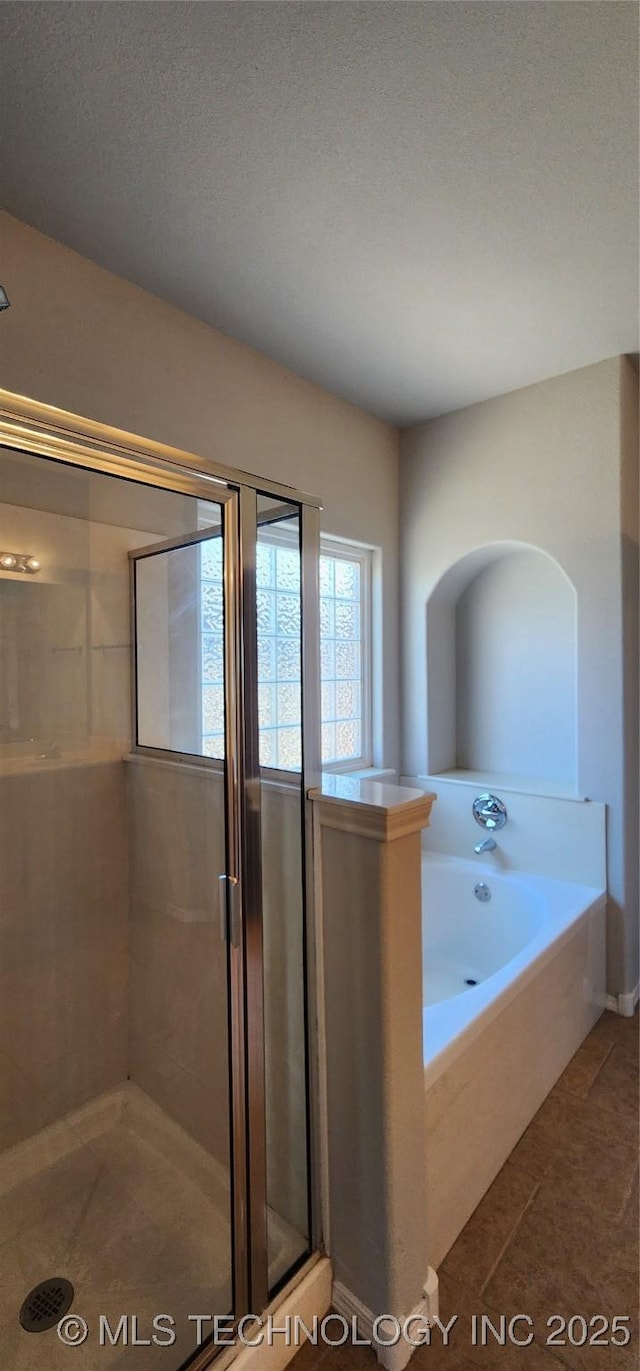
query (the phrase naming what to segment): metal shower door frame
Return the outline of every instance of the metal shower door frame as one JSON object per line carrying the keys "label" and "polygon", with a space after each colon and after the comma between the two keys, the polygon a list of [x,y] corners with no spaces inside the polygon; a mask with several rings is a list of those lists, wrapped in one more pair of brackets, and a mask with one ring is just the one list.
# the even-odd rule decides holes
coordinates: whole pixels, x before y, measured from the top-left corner
{"label": "metal shower door frame", "polygon": [[[0,446],[73,466],[220,504],[225,508],[225,579],[229,610],[225,617],[225,658],[229,663],[228,736],[234,781],[229,795],[242,889],[240,946],[230,946],[233,969],[231,988],[233,1116],[234,1314],[236,1321],[248,1312],[261,1313],[268,1303],[266,1204],[264,1030],[262,995],[262,910],[257,688],[257,613],[255,589],[258,493],[272,496],[300,510],[303,690],[301,820],[303,837],[306,964],[305,971],[308,1148],[311,1227],[310,1252],[320,1245],[318,1067],[312,1025],[315,1021],[316,982],[310,806],[306,796],[320,778],[319,627],[318,574],[320,500],[294,489],[76,415],[0,388]],[[203,1348],[196,1365],[204,1367],[212,1357]],[[246,973],[251,981],[253,1002],[247,992]],[[199,542],[197,533],[180,541]],[[190,763],[208,763],[189,754]],[[157,750],[138,747],[146,755]]]}
{"label": "metal shower door frame", "polygon": [[[132,648],[132,749],[137,755],[197,766],[222,778],[224,789],[225,838],[225,871],[219,893],[225,911],[220,927],[227,946],[228,1022],[227,1054],[230,1110],[231,1221],[233,1312],[237,1318],[250,1311],[251,1292],[250,1259],[255,1243],[260,1243],[260,1221],[255,1234],[251,1211],[253,1204],[246,1180],[250,1173],[248,1089],[250,1074],[247,1070],[249,1024],[254,1034],[260,1030],[254,1019],[261,1014],[261,1003],[249,1006],[246,980],[244,912],[252,893],[244,875],[246,839],[244,821],[244,695],[242,677],[242,573],[240,565],[239,509],[242,496],[238,490],[221,488],[214,494],[207,492],[207,501],[221,506],[222,522],[221,529],[204,528],[161,540],[130,551]],[[189,752],[140,743],[139,734],[137,598],[137,569],[140,562],[204,543],[214,536],[223,536],[224,735],[226,740],[224,762]],[[260,1215],[264,1206],[260,1190],[266,1191],[266,1173],[263,1187],[255,1167],[255,1204]]]}
{"label": "metal shower door frame", "polygon": [[162,760],[183,761],[221,774],[223,764],[208,757],[142,744],[138,740],[135,570],[139,560],[199,544],[222,532],[224,566],[225,746],[224,780],[226,822],[230,1016],[234,1276],[235,1316],[261,1312],[269,1302],[267,1208],[267,1175],[261,813],[262,778],[259,759],[256,564],[259,526],[298,517],[301,556],[302,764],[300,787],[305,1012],[307,1176],[310,1251],[321,1241],[315,1218],[320,1213],[317,1109],[312,1034],[315,1019],[312,828],[306,793],[320,782],[319,705],[306,681],[319,681],[318,555],[319,551],[319,511],[292,498],[267,514],[258,514],[258,497],[266,493],[261,485],[208,492],[207,500],[223,507],[222,529],[204,528],[130,550],[133,641],[132,667],[133,751]]}

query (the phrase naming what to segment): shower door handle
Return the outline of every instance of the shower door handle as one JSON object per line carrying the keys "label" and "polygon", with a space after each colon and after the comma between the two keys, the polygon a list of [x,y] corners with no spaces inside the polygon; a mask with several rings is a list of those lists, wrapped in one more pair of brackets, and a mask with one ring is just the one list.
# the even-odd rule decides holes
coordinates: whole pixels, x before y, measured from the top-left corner
{"label": "shower door handle", "polygon": [[230,877],[225,874],[221,874],[218,879],[219,915],[219,926],[221,940],[225,942],[229,941],[233,947],[239,946],[240,940],[239,915],[239,882],[237,877]]}

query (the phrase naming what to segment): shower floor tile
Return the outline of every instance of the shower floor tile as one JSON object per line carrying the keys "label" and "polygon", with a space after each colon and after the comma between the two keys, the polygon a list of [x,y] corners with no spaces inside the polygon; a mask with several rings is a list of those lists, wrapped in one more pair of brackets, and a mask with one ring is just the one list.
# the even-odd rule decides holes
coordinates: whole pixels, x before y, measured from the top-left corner
{"label": "shower floor tile", "polygon": [[[0,1340],[3,1367],[10,1371],[100,1371],[122,1366],[175,1371],[195,1347],[195,1327],[188,1314],[225,1314],[231,1308],[229,1198],[228,1175],[222,1166],[130,1082],[0,1156]],[[52,1276],[67,1276],[76,1289],[72,1312],[87,1320],[90,1334],[81,1346],[67,1348],[60,1342],[56,1329],[27,1335],[17,1321],[22,1300],[35,1283]],[[137,1315],[137,1339],[151,1336],[154,1315],[172,1315],[177,1340],[173,1346],[133,1346],[133,1315]],[[303,1249],[302,1238],[277,1219],[278,1265],[284,1271]],[[99,1345],[99,1315],[103,1314],[115,1330],[122,1315],[128,1315],[129,1346]]]}

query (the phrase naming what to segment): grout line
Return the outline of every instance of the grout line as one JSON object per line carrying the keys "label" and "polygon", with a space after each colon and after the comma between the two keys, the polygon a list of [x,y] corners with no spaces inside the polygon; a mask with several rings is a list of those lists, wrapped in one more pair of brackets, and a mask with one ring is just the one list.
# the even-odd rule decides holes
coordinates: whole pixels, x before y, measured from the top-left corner
{"label": "grout line", "polygon": [[629,1108],[623,1105],[622,1107],[611,1107],[596,1100],[592,1100],[587,1097],[581,1103],[585,1104],[588,1108],[588,1112],[594,1116],[594,1120],[597,1125],[599,1117],[602,1120],[606,1119],[610,1122],[613,1120],[623,1121],[627,1115],[638,1124],[638,1117],[635,1109]]}
{"label": "grout line", "polygon": [[[563,1084],[564,1078],[571,1065],[571,1061],[552,1089],[550,1095],[555,1093],[559,1094],[568,1099],[578,1099],[584,1102],[586,1101],[591,1090],[610,1055],[613,1049],[614,1044],[610,1043],[603,1059],[599,1065],[597,1070],[593,1078],[589,1083],[585,1090],[583,1085],[583,1093],[578,1089],[572,1089]],[[588,1038],[583,1041],[587,1042]]]}
{"label": "grout line", "polygon": [[593,1079],[590,1083],[586,1093],[583,1097],[584,1101],[588,1101],[589,1096],[599,1077],[604,1067],[608,1061],[614,1049],[615,1044],[611,1042],[607,1051]]}
{"label": "grout line", "polygon": [[479,1293],[483,1296],[497,1268],[521,1225],[524,1218],[538,1194],[540,1190],[542,1182],[534,1182],[534,1187],[523,1209],[519,1215],[513,1227],[504,1241],[496,1258],[491,1267],[489,1272],[481,1286]]}
{"label": "grout line", "polygon": [[[528,1200],[508,1237],[502,1246],[501,1250],[480,1290],[480,1294],[482,1298],[497,1268],[517,1233],[526,1214],[533,1204],[543,1185],[543,1180],[534,1184],[534,1188]],[[566,1368],[567,1364],[562,1358],[537,1340],[537,1336],[534,1335],[534,1344],[542,1350],[550,1354],[559,1366]],[[472,1364],[480,1367],[480,1362],[475,1363],[472,1356]]]}
{"label": "grout line", "polygon": [[623,1201],[619,1210],[612,1220],[616,1224],[621,1224],[624,1220],[627,1208],[629,1204],[637,1178],[637,1173],[635,1169],[631,1176],[628,1188]]}

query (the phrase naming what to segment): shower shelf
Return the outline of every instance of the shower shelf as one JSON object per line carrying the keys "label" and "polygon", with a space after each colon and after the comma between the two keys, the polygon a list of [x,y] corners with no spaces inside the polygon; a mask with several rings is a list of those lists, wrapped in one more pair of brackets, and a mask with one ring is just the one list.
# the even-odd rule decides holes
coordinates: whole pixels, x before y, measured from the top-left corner
{"label": "shower shelf", "polygon": [[517,776],[499,772],[466,770],[459,767],[447,770],[433,773],[428,777],[419,777],[420,782],[428,780],[429,786],[435,780],[439,779],[462,784],[470,784],[481,790],[508,791],[551,798],[570,800],[580,803],[587,802],[588,797],[578,794],[564,783],[553,780],[544,780],[539,777]]}

